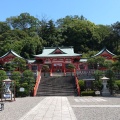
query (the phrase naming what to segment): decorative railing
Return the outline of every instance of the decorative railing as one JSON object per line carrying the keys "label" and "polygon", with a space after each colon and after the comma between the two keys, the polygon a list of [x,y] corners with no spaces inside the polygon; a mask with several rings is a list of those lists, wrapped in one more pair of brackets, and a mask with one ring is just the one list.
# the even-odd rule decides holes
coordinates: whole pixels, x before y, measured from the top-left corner
{"label": "decorative railing", "polygon": [[36,83],[34,87],[33,96],[36,96],[39,85],[41,78],[41,71],[38,71],[36,81]]}
{"label": "decorative railing", "polygon": [[[88,70],[77,70],[76,74],[79,76],[80,75],[90,75],[94,74],[96,70],[94,69],[90,69]],[[115,75],[120,75],[120,71],[114,71]],[[104,73],[108,70],[99,70],[104,74],[106,74]]]}

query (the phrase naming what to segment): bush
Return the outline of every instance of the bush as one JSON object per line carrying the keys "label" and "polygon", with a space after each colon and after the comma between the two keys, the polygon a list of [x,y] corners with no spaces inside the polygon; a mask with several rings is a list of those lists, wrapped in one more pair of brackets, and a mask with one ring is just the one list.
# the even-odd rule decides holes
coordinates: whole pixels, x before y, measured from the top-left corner
{"label": "bush", "polygon": [[115,83],[115,85],[116,83],[119,88],[120,91],[120,80],[116,80]]}
{"label": "bush", "polygon": [[84,80],[79,80],[78,83],[80,87],[80,88],[82,92],[85,88],[85,84]]}
{"label": "bush", "polygon": [[83,96],[95,96],[95,91],[82,91],[81,94]]}
{"label": "bush", "polygon": [[94,80],[93,83],[93,89],[96,90],[102,90],[103,87],[102,82],[103,81],[98,80]]}

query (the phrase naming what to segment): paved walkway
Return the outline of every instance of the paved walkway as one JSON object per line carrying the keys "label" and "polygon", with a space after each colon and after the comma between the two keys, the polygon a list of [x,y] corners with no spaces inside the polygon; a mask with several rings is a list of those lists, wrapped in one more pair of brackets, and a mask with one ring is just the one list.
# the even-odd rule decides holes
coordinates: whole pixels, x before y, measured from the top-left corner
{"label": "paved walkway", "polygon": [[47,97],[45,98],[37,105],[25,115],[19,120],[77,120],[72,109],[68,100],[67,97]]}

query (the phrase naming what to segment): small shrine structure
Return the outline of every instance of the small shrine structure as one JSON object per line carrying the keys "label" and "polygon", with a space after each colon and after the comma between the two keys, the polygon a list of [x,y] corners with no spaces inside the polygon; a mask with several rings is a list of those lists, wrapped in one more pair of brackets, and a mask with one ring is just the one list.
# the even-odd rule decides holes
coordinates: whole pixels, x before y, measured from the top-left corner
{"label": "small shrine structure", "polygon": [[22,57],[12,50],[8,51],[7,53],[0,57],[0,64],[3,65],[6,63],[10,62],[11,61],[16,57],[24,59],[23,57]]}
{"label": "small shrine structure", "polygon": [[116,55],[111,52],[105,47],[103,49],[93,56],[92,57],[102,56],[103,57],[108,60],[116,60],[112,57]]}

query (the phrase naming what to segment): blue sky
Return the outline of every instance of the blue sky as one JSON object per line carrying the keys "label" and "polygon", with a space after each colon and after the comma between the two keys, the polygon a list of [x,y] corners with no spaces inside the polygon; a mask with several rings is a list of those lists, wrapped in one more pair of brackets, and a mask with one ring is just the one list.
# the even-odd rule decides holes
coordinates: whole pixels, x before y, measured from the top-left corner
{"label": "blue sky", "polygon": [[60,18],[63,18],[68,15],[77,15],[81,16],[82,15],[86,18],[92,22],[96,24],[110,25],[118,21],[120,21],[120,0],[0,0],[0,21],[5,21],[7,17],[8,18],[12,16],[17,16],[21,13],[23,13],[27,12],[34,16],[35,17],[39,18],[37,19],[42,19],[43,17],[49,20],[51,19],[55,21]]}

